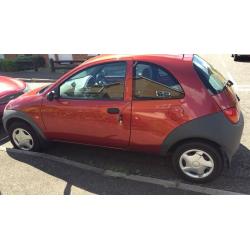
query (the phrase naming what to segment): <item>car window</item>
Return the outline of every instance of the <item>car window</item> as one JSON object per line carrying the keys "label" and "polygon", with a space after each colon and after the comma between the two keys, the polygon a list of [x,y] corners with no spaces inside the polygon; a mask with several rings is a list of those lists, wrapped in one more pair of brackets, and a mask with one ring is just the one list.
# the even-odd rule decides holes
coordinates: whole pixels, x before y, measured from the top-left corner
{"label": "car window", "polygon": [[143,62],[135,62],[133,71],[134,77],[134,86],[133,95],[134,99],[166,99],[183,98],[184,94],[183,90],[178,82],[173,75],[166,70],[159,66],[154,64]]}
{"label": "car window", "polygon": [[214,94],[222,92],[227,81],[221,73],[217,71],[214,67],[198,56],[196,55],[194,55],[193,59],[193,63],[194,67],[200,78],[209,90]]}
{"label": "car window", "polygon": [[61,98],[80,99],[85,99],[108,100],[122,100],[124,96],[124,89],[126,73],[126,62],[116,62],[114,63],[108,63],[95,66],[85,69],[71,77],[67,80],[61,85],[59,90]]}

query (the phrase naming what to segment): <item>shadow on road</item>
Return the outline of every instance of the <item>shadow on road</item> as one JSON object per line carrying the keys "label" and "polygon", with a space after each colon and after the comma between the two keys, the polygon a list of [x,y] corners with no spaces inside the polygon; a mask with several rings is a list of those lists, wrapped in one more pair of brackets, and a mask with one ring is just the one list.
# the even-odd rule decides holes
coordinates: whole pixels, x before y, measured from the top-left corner
{"label": "shadow on road", "polygon": [[[170,158],[161,157],[161,156],[135,152],[130,152],[108,149],[87,146],[62,143],[53,143],[50,148],[46,149],[45,153],[87,164],[98,168],[107,169],[124,172],[128,174],[137,174],[145,176],[150,176],[156,178],[176,180],[178,178],[172,167]],[[233,178],[235,177],[240,178],[250,178],[250,150],[245,146],[242,143],[232,160],[231,166],[229,169],[225,169],[222,176]],[[220,177],[210,184],[219,183],[221,178]]]}
{"label": "shadow on road", "polygon": [[68,165],[54,162],[44,159],[40,159],[21,154],[14,153],[13,151],[7,150],[8,155],[12,158],[16,160],[29,165],[52,176],[56,177],[67,182],[63,193],[67,195],[71,194],[71,189],[73,185],[83,190],[87,191],[91,193],[99,194],[118,195],[145,195],[168,194],[172,195],[185,194],[196,194],[196,193],[188,191],[171,188],[165,188],[161,186],[134,181],[128,180],[121,178],[106,176],[100,173],[96,173],[89,171],[84,170],[76,167],[72,167]]}
{"label": "shadow on road", "polygon": [[[172,168],[170,159],[163,157],[143,153],[122,151],[74,144],[62,143],[51,143],[50,147],[46,148],[44,153],[75,161],[105,170],[111,170],[121,172],[128,174],[132,174],[176,181],[178,178]],[[85,189],[98,194],[164,194],[169,192],[163,188],[159,187],[155,190],[151,185],[134,183],[130,186],[135,188],[122,188],[122,186],[128,186],[129,181],[119,179],[114,182],[114,178],[110,178],[106,176],[98,176],[92,173],[88,173],[82,170],[67,166],[58,166],[58,164],[44,163],[44,160],[37,161],[28,156],[21,156],[8,152],[11,157],[19,161],[28,163],[30,165],[56,177],[64,180],[68,183],[64,190],[64,194],[70,194],[72,185]],[[231,168],[225,170],[221,177],[212,182],[204,185],[213,188],[223,188],[223,184],[235,191],[245,191],[244,185],[248,185],[250,194],[250,182],[248,181],[250,177],[250,150],[241,143],[239,150],[233,158]],[[0,146],[9,141],[0,125]],[[142,184],[143,189],[139,188]],[[117,190],[117,184],[119,187]]]}
{"label": "shadow on road", "polygon": [[[124,172],[128,174],[132,174],[170,180],[176,180],[177,178],[171,167],[171,164],[164,158],[156,156],[132,152],[127,152],[115,150],[60,143],[54,143],[45,153],[87,164],[91,166],[100,168],[105,170],[110,169],[115,171]],[[184,194],[184,191],[167,189],[162,187],[144,183],[140,183],[119,178],[109,177],[99,174],[93,173],[67,165],[55,163],[43,159],[39,160],[32,157],[13,153],[9,151],[9,156],[17,160],[28,164],[46,173],[61,179],[67,182],[64,192],[64,194],[70,194],[72,185],[96,194]],[[204,185],[213,188],[229,190],[235,192],[250,193],[250,152],[248,148],[241,144],[239,150],[233,159],[231,168],[225,170],[222,176],[211,182]]]}
{"label": "shadow on road", "polygon": [[122,172],[128,174],[136,174],[149,176],[151,175],[158,178],[166,177],[167,178],[176,179],[176,176],[174,172],[171,167],[170,160],[164,157],[144,153],[134,152],[130,152],[119,150],[101,148],[74,144],[62,143],[52,143],[51,146],[44,151],[45,153],[53,155],[75,161],[106,170],[110,170]]}
{"label": "shadow on road", "polygon": [[231,166],[228,171],[225,171],[225,175],[227,176],[231,176],[243,178],[250,178],[250,151],[247,147],[242,144],[241,144],[238,151],[237,152],[234,156],[232,160]]}
{"label": "shadow on road", "polygon": [[71,193],[72,184],[68,182],[66,185],[65,189],[64,190],[64,195],[70,195]]}

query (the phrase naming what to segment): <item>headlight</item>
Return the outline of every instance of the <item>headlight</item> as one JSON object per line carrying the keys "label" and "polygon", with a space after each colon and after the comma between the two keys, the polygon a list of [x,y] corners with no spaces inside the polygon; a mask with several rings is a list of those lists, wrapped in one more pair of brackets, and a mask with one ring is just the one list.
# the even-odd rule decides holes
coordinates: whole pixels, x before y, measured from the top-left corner
{"label": "headlight", "polygon": [[24,93],[20,92],[18,93],[6,96],[0,99],[0,105],[6,104],[10,101],[14,99],[23,94]]}

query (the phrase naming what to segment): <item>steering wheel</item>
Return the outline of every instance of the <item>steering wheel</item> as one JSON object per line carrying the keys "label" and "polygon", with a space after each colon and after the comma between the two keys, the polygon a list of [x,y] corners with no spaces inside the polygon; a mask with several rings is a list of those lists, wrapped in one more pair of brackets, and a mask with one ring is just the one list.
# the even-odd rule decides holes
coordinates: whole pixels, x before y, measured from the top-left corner
{"label": "steering wheel", "polygon": [[102,86],[106,84],[107,82],[103,73],[98,73],[96,76],[96,80],[97,84]]}
{"label": "steering wheel", "polygon": [[88,77],[86,80],[85,86],[88,87],[94,87],[96,84],[96,79],[91,75],[89,76]]}

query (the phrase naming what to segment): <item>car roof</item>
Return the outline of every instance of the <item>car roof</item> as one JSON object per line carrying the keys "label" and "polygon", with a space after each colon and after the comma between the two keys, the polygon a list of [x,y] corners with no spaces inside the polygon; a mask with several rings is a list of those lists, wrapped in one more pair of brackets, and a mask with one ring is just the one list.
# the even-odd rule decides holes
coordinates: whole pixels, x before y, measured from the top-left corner
{"label": "car roof", "polygon": [[160,60],[173,61],[192,60],[193,55],[187,55],[181,54],[177,55],[161,54],[115,54],[104,54],[92,58],[84,62],[83,65],[95,63],[99,63],[118,60],[140,60],[151,61],[149,60],[156,61]]}

